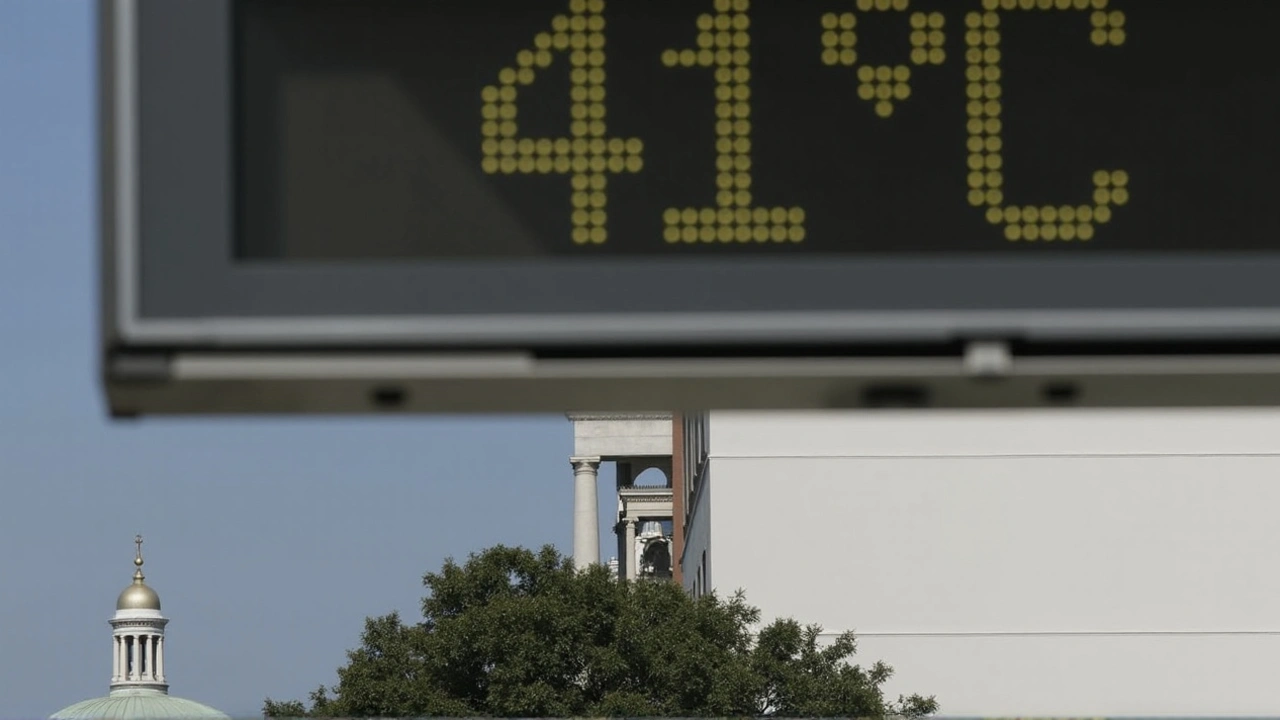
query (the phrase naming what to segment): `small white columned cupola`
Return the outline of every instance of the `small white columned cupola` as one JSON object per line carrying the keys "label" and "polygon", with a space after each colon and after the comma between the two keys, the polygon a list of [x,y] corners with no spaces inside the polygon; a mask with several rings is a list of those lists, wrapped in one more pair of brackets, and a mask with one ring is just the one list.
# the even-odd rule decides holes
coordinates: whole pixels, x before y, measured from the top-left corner
{"label": "small white columned cupola", "polygon": [[134,562],[136,569],[132,583],[119,594],[116,611],[110,622],[113,630],[113,667],[110,695],[145,693],[168,694],[168,685],[165,675],[164,652],[164,636],[167,619],[161,615],[160,599],[155,591],[145,584],[142,570],[143,560],[141,550],[142,538],[139,534],[135,537],[136,551]]}
{"label": "small white columned cupola", "polygon": [[168,620],[160,614],[161,605],[157,593],[145,584],[142,570],[143,560],[141,550],[142,539],[140,535],[135,537],[136,551],[134,562],[136,569],[132,583],[119,594],[116,611],[110,622],[112,629],[112,676],[108,696],[85,700],[66,707],[51,716],[49,720],[232,720],[225,714],[204,704],[171,695],[165,672],[165,630]]}

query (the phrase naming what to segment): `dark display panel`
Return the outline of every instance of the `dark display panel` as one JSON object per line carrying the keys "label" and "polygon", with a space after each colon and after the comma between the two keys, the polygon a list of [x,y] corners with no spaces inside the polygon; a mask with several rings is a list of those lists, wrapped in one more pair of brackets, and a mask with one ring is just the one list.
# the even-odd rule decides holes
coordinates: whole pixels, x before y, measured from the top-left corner
{"label": "dark display panel", "polygon": [[1280,245],[1280,86],[1272,41],[1280,10],[1274,0],[1165,3],[1081,0],[239,0],[235,5],[237,244],[240,259],[349,260],[645,256],[716,257],[950,253],[1045,254],[1270,250]]}

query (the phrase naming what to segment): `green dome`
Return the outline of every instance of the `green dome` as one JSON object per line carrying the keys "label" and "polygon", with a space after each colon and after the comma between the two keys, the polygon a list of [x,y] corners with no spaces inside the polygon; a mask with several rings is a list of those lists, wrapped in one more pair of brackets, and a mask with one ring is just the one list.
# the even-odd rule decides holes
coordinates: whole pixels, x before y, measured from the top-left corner
{"label": "green dome", "polygon": [[171,696],[156,690],[137,689],[118,691],[106,697],[91,699],[69,706],[51,716],[50,720],[164,720],[213,719],[230,720],[229,716],[210,707],[193,701]]}

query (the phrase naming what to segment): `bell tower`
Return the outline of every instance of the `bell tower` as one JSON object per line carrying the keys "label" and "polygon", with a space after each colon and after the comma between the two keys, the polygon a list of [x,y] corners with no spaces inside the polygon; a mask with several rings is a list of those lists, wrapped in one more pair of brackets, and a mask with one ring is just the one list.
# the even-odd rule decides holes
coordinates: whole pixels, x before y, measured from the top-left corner
{"label": "bell tower", "polygon": [[[674,504],[673,481],[673,413],[573,413],[568,415],[574,434],[574,454],[570,459],[574,472],[574,559],[578,568],[600,563],[599,517],[597,487],[599,466],[605,462],[615,462],[618,515],[610,522],[617,537],[617,573],[621,578],[638,579],[643,577],[672,578],[678,549],[673,541]],[[662,477],[649,482],[652,469]]]}

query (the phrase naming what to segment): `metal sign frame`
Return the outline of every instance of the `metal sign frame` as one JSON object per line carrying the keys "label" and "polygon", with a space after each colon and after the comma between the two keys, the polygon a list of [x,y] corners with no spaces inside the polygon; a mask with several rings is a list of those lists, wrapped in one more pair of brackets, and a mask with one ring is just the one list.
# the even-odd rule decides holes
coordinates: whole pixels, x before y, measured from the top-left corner
{"label": "metal sign frame", "polygon": [[[232,269],[224,251],[235,225],[227,209],[231,139],[225,109],[233,74],[225,57],[231,0],[100,0],[102,72],[102,249],[104,378],[113,415],[156,413],[509,412],[723,408],[1132,406],[1280,404],[1280,254],[1013,259],[931,258],[925,260],[649,262],[636,269],[603,262],[556,267],[525,263],[377,269],[354,273],[266,268]],[[154,21],[172,23],[161,44],[139,24],[143,5]],[[655,280],[676,288],[705,287],[706,293],[654,293]],[[216,55],[220,46],[224,57],[183,65],[181,53]],[[326,305],[359,296],[362,307]],[[141,127],[157,125],[166,130],[143,137]],[[158,86],[163,103],[142,97]],[[207,132],[183,135],[187,125]]]}

